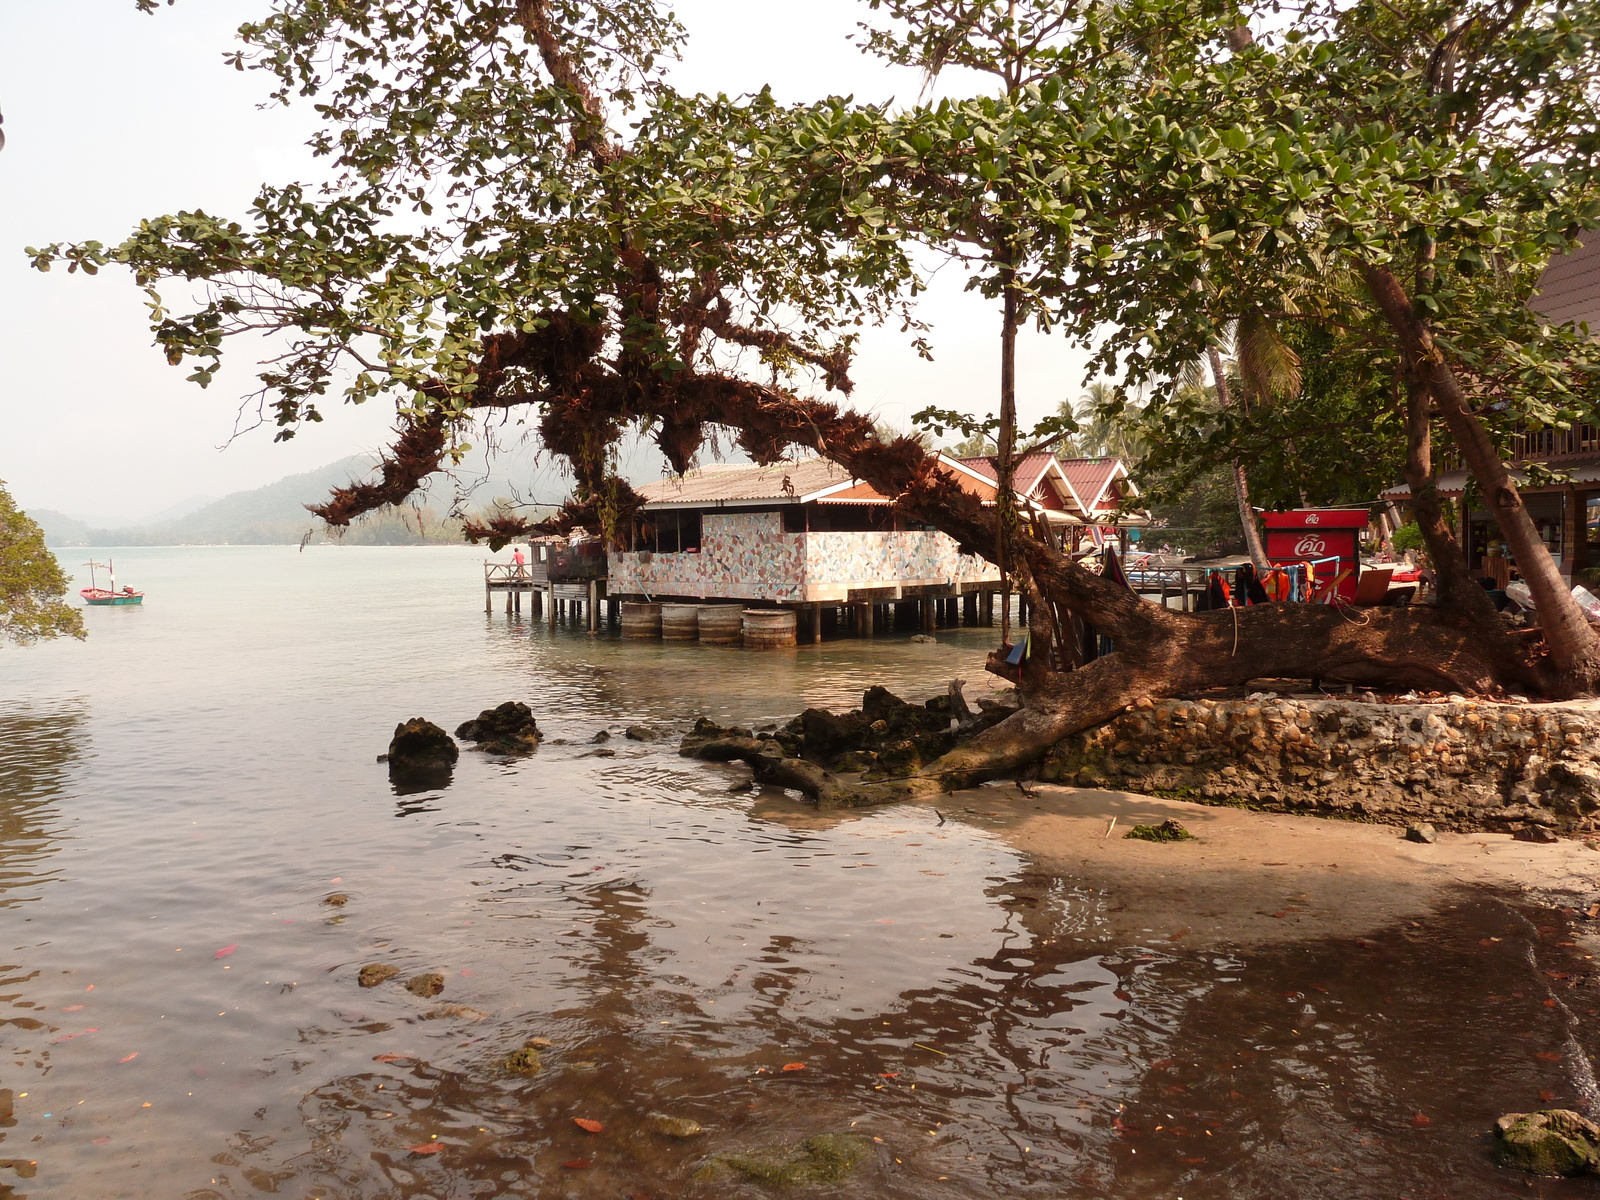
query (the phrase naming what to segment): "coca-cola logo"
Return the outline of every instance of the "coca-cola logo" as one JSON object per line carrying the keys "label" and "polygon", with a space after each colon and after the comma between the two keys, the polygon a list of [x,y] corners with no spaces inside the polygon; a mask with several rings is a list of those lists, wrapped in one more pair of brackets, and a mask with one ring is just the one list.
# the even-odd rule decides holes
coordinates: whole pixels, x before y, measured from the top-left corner
{"label": "coca-cola logo", "polygon": [[1306,534],[1295,544],[1294,555],[1298,557],[1309,557],[1326,556],[1327,542],[1319,534]]}
{"label": "coca-cola logo", "polygon": [[1320,523],[1320,517],[1316,512],[1306,514],[1303,522],[1307,525],[1315,525]]}

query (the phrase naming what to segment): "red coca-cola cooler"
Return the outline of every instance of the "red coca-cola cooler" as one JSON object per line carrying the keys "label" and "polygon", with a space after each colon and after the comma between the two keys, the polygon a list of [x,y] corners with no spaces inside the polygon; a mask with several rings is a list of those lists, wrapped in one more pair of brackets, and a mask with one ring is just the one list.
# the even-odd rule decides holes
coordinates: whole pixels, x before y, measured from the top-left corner
{"label": "red coca-cola cooler", "polygon": [[1347,603],[1354,599],[1360,568],[1359,550],[1361,532],[1370,523],[1366,510],[1324,510],[1308,509],[1265,514],[1267,557],[1275,566],[1326,559],[1337,560],[1315,563],[1313,591],[1345,572],[1349,572],[1338,588],[1338,596]]}

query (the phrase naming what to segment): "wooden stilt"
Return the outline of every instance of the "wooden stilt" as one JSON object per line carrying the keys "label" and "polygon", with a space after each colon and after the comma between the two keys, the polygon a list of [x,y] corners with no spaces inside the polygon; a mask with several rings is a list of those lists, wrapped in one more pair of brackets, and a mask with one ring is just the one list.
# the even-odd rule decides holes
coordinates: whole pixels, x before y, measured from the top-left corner
{"label": "wooden stilt", "polygon": [[810,635],[812,644],[820,644],[822,640],[822,605],[820,601],[815,601],[810,604]]}
{"label": "wooden stilt", "polygon": [[492,615],[492,591],[486,583],[485,592],[485,611],[486,615]]}
{"label": "wooden stilt", "polygon": [[588,621],[588,632],[594,634],[599,632],[598,605],[598,581],[590,580],[588,587],[587,613]]}
{"label": "wooden stilt", "polygon": [[547,599],[547,619],[549,628],[553,630],[556,626],[558,617],[558,602],[555,591],[555,587],[553,583],[548,586]]}

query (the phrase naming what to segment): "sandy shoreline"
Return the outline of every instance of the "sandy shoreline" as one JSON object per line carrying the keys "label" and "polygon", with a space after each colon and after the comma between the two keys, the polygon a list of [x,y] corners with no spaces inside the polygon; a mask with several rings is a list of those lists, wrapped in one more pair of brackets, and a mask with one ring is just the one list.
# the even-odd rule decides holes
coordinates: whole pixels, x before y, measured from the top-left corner
{"label": "sandy shoreline", "polygon": [[[1571,838],[1547,846],[1518,841],[1506,834],[1441,832],[1433,845],[1408,842],[1399,827],[1204,805],[1113,791],[1033,783],[1025,796],[1010,782],[957,792],[920,806],[996,836],[1033,863],[1037,872],[1103,893],[1103,932],[1109,937],[1195,947],[1261,945],[1372,933],[1401,921],[1424,921],[1451,892],[1463,887],[1561,894],[1572,904],[1600,897],[1600,853]],[[1192,842],[1154,843],[1124,837],[1135,824],[1154,824],[1175,818],[1197,837]],[[768,815],[809,824],[797,811],[781,817],[774,809],[801,805],[772,796],[760,802]],[[814,814],[827,824],[853,819],[850,812]],[[1583,950],[1600,954],[1599,935]]]}

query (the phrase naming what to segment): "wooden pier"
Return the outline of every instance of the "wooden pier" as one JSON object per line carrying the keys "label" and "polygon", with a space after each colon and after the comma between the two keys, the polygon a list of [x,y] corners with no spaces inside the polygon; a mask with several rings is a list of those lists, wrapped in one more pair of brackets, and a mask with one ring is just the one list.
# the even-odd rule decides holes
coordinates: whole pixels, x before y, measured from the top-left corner
{"label": "wooden pier", "polygon": [[602,603],[609,609],[608,618],[615,619],[615,606],[606,594],[605,554],[569,547],[563,540],[535,541],[529,548],[529,561],[523,564],[484,561],[485,612],[492,615],[495,593],[503,593],[506,615],[521,614],[524,594],[528,596],[529,616],[544,616],[553,629],[560,620],[585,619],[589,633],[600,632]]}

